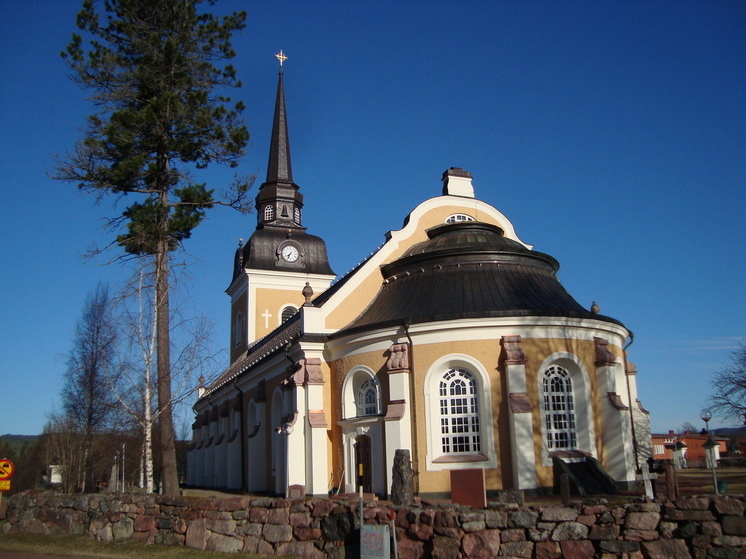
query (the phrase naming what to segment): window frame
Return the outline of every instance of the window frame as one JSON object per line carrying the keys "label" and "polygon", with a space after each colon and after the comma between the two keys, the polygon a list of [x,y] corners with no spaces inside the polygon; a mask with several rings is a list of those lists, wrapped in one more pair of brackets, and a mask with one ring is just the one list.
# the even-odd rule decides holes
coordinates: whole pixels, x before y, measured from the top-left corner
{"label": "window frame", "polygon": [[[343,383],[342,390],[342,418],[347,419],[372,418],[381,416],[383,407],[382,402],[382,390],[381,383],[375,373],[367,367],[363,366],[354,366],[347,374]],[[360,409],[365,407],[364,402],[361,407],[359,400],[361,388],[367,383],[371,383],[371,388],[374,388],[376,393],[376,409],[375,413],[360,413]]]}
{"label": "window frame", "polygon": [[[564,454],[563,460],[579,460],[584,455],[590,454],[591,456],[598,457],[589,375],[582,361],[574,354],[567,352],[556,352],[546,358],[536,371],[536,385],[538,390],[539,418],[542,455],[542,465],[547,466],[552,466],[552,457],[553,453]],[[549,449],[547,443],[547,432],[544,411],[544,392],[543,388],[544,378],[544,372],[554,365],[561,367],[569,373],[572,383],[576,438],[575,449]]]}
{"label": "window frame", "polygon": [[455,213],[457,214],[452,214],[447,217],[445,221],[446,224],[473,222],[478,221],[473,217],[464,213]]}
{"label": "window frame", "polygon": [[[426,375],[424,383],[427,441],[427,469],[432,471],[458,469],[480,468],[489,469],[498,467],[494,438],[493,413],[490,392],[490,379],[487,370],[478,360],[464,354],[452,354],[442,357],[432,364]],[[453,370],[462,370],[470,375],[473,381],[476,408],[475,413],[478,423],[478,431],[470,431],[472,437],[475,433],[479,438],[479,447],[478,451],[462,452],[444,451],[441,430],[443,415],[441,411],[441,382]],[[471,408],[473,403],[466,402]]]}

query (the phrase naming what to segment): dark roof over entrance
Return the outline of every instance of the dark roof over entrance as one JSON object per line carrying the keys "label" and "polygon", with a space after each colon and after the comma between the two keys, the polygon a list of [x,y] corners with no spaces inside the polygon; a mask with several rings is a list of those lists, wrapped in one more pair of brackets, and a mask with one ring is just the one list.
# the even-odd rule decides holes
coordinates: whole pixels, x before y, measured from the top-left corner
{"label": "dark roof over entrance", "polygon": [[478,222],[464,222],[439,226],[428,230],[429,239],[412,247],[401,258],[382,268],[384,282],[377,296],[365,312],[344,331],[381,327],[408,321],[412,323],[471,318],[527,316],[590,318],[621,324],[613,319],[595,314],[581,306],[561,285],[556,275],[560,264],[549,255],[528,249],[520,243],[504,237],[501,229],[494,225]]}

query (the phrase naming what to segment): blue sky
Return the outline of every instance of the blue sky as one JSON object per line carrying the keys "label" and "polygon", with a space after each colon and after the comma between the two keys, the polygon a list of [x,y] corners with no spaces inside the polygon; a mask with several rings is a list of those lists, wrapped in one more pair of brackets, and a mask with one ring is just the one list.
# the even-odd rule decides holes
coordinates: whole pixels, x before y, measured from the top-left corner
{"label": "blue sky", "polygon": [[[324,2],[219,0],[216,11],[248,10],[248,26],[234,41],[246,121],[252,136],[241,170],[264,177],[277,76],[276,52],[286,52],[285,82],[294,176],[305,197],[304,225],[327,241],[332,268],[342,275],[383,242],[385,231],[399,229],[406,214],[423,200],[440,194],[442,172],[453,165],[471,171],[477,196],[503,211],[524,241],[560,260],[562,284],[586,307],[596,300],[604,313],[620,320],[636,334],[629,358],[637,365],[640,396],[656,431],[676,430],[686,421],[700,426],[699,411],[706,403],[711,373],[727,360],[729,352],[746,333],[745,277],[746,139],[746,4],[739,2],[637,1],[619,2],[418,2],[396,1]],[[70,185],[50,180],[54,154],[71,149],[90,108],[59,56],[71,36],[80,2],[69,0],[0,0],[0,214],[2,311],[0,315],[0,433],[38,434],[58,400],[65,360],[86,294],[101,280],[115,284],[126,275],[120,266],[80,258],[90,245],[111,240],[102,230],[103,218],[118,214],[108,201],[98,206]],[[257,219],[217,208],[185,245],[193,260],[190,293],[216,322],[215,345],[225,347],[229,338],[227,288],[238,237],[250,237]],[[218,190],[232,175],[216,168],[206,178]],[[715,415],[713,426],[729,424]]]}

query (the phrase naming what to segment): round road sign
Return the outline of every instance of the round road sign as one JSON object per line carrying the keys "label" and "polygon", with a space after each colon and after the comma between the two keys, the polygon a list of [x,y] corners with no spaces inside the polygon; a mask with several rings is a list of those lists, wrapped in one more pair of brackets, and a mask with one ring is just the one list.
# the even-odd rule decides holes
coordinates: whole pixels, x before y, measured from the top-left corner
{"label": "round road sign", "polygon": [[14,465],[10,460],[4,459],[0,461],[0,480],[8,479],[12,477],[14,470]]}

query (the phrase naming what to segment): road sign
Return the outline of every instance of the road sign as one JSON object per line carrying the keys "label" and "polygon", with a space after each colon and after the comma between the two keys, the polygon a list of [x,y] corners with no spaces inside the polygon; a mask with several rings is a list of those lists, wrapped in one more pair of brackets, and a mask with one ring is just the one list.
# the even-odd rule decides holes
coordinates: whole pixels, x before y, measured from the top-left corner
{"label": "road sign", "polygon": [[14,465],[10,460],[4,459],[0,461],[0,480],[6,480],[12,477],[14,470]]}
{"label": "road sign", "polygon": [[11,481],[12,480],[9,479],[5,480],[0,480],[0,492],[6,491],[10,491],[11,489]]}

